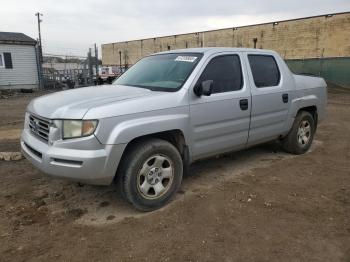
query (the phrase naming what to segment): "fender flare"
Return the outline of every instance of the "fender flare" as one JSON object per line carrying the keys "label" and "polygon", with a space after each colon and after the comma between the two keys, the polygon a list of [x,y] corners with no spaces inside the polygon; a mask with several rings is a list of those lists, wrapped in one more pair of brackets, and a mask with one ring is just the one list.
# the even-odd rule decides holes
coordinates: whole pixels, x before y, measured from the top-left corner
{"label": "fender flare", "polygon": [[184,114],[177,114],[173,115],[165,115],[145,117],[136,118],[124,121],[114,127],[109,136],[107,140],[107,144],[126,144],[136,138],[156,133],[168,131],[173,130],[179,130],[183,133],[186,145],[189,145],[189,138],[186,131],[187,131],[189,119],[188,120],[189,116]]}

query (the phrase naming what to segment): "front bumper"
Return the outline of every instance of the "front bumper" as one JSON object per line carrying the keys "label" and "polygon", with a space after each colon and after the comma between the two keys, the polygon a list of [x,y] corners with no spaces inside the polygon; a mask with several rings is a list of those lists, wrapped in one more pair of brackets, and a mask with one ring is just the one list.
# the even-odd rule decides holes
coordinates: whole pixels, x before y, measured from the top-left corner
{"label": "front bumper", "polygon": [[[23,154],[32,164],[45,173],[57,177],[64,178],[89,184],[102,185],[108,185],[113,181],[123,152],[127,144],[109,145],[102,145],[94,141],[95,148],[90,148],[72,149],[76,141],[78,145],[82,145],[81,139],[75,139],[69,142],[60,143],[60,141],[55,142],[58,144],[50,145],[33,135],[29,129],[24,129],[21,138],[21,149]],[[97,140],[93,135],[89,138],[81,138],[87,140],[85,144],[89,144],[89,140]],[[97,149],[95,144],[99,144]]]}

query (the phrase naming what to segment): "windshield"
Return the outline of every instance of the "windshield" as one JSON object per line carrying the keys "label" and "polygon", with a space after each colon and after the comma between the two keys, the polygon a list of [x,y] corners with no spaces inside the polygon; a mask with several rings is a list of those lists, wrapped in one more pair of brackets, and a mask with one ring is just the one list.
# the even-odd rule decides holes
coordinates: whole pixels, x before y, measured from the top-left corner
{"label": "windshield", "polygon": [[203,54],[195,53],[174,53],[172,54],[162,54],[146,57],[142,59],[129,69],[114,82],[114,84],[132,86],[147,88],[156,91],[176,91],[181,88],[201,58]]}

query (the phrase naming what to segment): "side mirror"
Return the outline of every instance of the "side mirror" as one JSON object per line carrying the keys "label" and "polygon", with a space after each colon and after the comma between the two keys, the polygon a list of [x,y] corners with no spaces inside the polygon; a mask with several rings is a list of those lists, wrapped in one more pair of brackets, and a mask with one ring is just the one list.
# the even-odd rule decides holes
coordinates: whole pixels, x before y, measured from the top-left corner
{"label": "side mirror", "polygon": [[213,88],[213,80],[207,80],[205,81],[204,81],[200,84],[195,86],[194,89],[194,93],[199,97],[203,95],[206,96],[210,96],[212,94]]}

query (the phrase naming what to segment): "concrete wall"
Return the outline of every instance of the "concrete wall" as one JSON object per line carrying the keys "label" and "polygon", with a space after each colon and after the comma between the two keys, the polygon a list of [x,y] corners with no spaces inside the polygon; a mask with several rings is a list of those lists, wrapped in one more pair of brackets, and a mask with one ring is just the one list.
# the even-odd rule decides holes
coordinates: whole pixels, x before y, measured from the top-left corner
{"label": "concrete wall", "polygon": [[256,47],[275,50],[285,59],[300,59],[330,57],[350,57],[350,12],[345,13],[283,21],[276,23],[271,23],[210,31],[162,37],[131,41],[107,44],[102,45],[102,59],[103,65],[119,65],[120,61],[119,53],[121,51],[122,65],[131,65],[138,61],[142,57],[153,53],[170,49],[176,49],[206,46],[245,47],[254,47],[254,38],[256,38]]}
{"label": "concrete wall", "polygon": [[11,53],[13,67],[12,69],[0,68],[0,89],[18,89],[25,88],[29,89],[38,87],[38,77],[35,46],[25,45],[10,45],[0,44],[0,53],[5,52]]}

